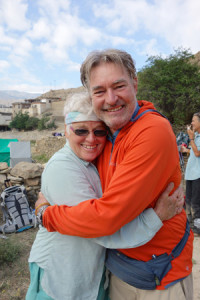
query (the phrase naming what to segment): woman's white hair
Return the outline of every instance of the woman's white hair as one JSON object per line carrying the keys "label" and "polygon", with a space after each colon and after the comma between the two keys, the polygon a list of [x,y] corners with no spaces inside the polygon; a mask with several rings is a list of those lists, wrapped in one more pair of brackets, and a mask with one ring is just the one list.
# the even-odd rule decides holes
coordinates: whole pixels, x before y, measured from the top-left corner
{"label": "woman's white hair", "polygon": [[88,93],[86,92],[79,92],[81,93],[76,93],[69,96],[68,97],[65,103],[64,110],[64,116],[69,113],[72,112],[78,112],[82,113],[86,115],[93,113],[93,111],[91,99]]}

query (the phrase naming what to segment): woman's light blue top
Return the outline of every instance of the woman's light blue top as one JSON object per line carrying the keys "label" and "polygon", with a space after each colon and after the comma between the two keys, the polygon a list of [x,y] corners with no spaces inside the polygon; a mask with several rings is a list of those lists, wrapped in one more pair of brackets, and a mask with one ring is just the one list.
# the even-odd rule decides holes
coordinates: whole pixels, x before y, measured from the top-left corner
{"label": "woman's light blue top", "polygon": [[[190,154],[187,164],[185,174],[185,180],[195,180],[200,178],[200,157],[196,157],[192,148],[191,147]],[[200,151],[200,133],[197,133],[196,131],[194,141],[196,145],[198,150]]]}
{"label": "woman's light blue top", "polygon": [[[46,293],[54,299],[61,300],[92,300],[97,299],[99,287],[104,267],[105,251],[104,247],[111,248],[130,248],[142,245],[150,240],[161,227],[162,223],[155,213],[153,209],[148,209],[133,221],[125,226],[119,231],[115,235],[93,239],[87,239],[78,237],[63,235],[57,232],[48,232],[45,228],[40,227],[30,253],[29,262],[36,262],[44,271],[44,275],[42,279],[42,287]],[[45,196],[51,205],[58,204],[58,205],[65,204],[72,206],[76,205],[84,200],[101,197],[102,193],[100,180],[96,167],[91,163],[86,162],[78,158],[71,149],[68,143],[50,159],[45,168],[42,177],[42,191]]]}

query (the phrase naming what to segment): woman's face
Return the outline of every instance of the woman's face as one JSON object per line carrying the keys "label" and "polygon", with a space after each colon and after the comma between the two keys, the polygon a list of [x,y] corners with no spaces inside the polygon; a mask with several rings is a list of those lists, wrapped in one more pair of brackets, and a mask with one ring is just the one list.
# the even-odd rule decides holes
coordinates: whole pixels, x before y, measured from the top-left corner
{"label": "woman's face", "polygon": [[198,118],[199,117],[194,115],[192,119],[191,125],[192,125],[193,130],[199,132],[200,134],[200,119]]}
{"label": "woman's face", "polygon": [[99,121],[86,121],[82,122],[79,122],[73,123],[69,125],[69,134],[65,128],[65,134],[69,142],[71,148],[76,155],[83,160],[90,162],[96,159],[96,158],[102,151],[104,147],[106,140],[106,135],[107,131],[105,126],[103,122]]}

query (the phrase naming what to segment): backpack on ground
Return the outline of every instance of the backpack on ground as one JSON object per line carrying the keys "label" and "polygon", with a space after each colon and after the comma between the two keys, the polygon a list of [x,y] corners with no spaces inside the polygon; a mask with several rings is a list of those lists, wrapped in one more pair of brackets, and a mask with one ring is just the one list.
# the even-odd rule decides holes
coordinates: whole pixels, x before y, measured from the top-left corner
{"label": "backpack on ground", "polygon": [[34,213],[28,202],[26,194],[26,191],[24,186],[12,186],[7,188],[2,192],[1,197],[1,203],[0,205],[3,212],[3,220],[6,223],[0,226],[0,230],[3,234],[7,233],[20,232],[30,228],[34,226],[36,226],[36,218]]}

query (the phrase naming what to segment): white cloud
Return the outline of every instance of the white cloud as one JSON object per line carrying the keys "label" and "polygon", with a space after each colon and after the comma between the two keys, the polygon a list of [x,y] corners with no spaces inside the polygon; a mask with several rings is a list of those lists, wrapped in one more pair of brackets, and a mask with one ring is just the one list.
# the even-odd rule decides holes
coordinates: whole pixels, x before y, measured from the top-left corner
{"label": "white cloud", "polygon": [[[80,49],[78,47],[79,44],[82,44],[82,48],[90,46],[95,44],[95,42],[100,42],[103,38],[101,31],[95,28],[88,25],[85,20],[78,17],[78,15],[71,15],[68,10],[68,6],[63,1],[59,1],[58,7],[62,8],[58,18],[58,8],[54,9],[55,1],[51,0],[50,5],[46,12],[43,8],[44,4],[47,1],[45,0],[41,2],[42,7],[40,10],[41,16],[36,22],[33,26],[31,30],[29,30],[26,36],[30,38],[32,41],[37,40],[37,50],[41,52],[46,61],[49,61],[51,64],[61,62],[67,65],[69,58],[69,52],[71,51],[80,53]],[[63,12],[63,6],[65,9]],[[49,13],[51,16],[49,19]]]}
{"label": "white cloud", "polygon": [[0,60],[0,72],[4,72],[5,70],[5,69],[9,68],[10,65],[8,61],[4,60]]}
{"label": "white cloud", "polygon": [[22,92],[39,93],[43,94],[41,93],[48,91],[49,91],[49,86],[37,85],[39,84],[35,85],[23,83],[19,84],[16,83],[16,84],[11,83],[13,84],[9,85],[5,85],[3,89],[6,90],[14,90]]}
{"label": "white cloud", "polygon": [[27,1],[23,0],[0,0],[0,22],[1,24],[5,24],[7,29],[23,31],[23,30],[27,30],[29,27],[29,22],[26,17],[26,13],[28,8],[28,5]]}
{"label": "white cloud", "polygon": [[139,42],[137,46],[139,50],[140,49],[141,49],[140,54],[143,55],[154,56],[160,55],[158,41],[155,39],[151,39],[149,40],[144,40]]}
{"label": "white cloud", "polygon": [[7,46],[9,50],[11,48],[9,47],[15,45],[16,41],[16,39],[12,37],[5,33],[4,28],[0,26],[0,45],[4,45],[5,48],[5,45],[7,49]]}
{"label": "white cloud", "polygon": [[59,19],[60,17],[60,13],[65,13],[69,11],[70,7],[70,1],[68,0],[39,0],[38,3],[39,10],[41,15],[43,16],[47,16],[51,19]]}
{"label": "white cloud", "polygon": [[141,30],[149,37],[154,36],[154,39],[161,39],[168,43],[172,48],[182,46],[190,49],[196,53],[199,49],[199,44],[200,20],[199,16],[200,6],[200,1],[196,0],[164,0],[166,1],[155,0],[150,2],[146,0],[114,0],[105,4],[97,3],[93,6],[93,10],[96,17],[103,19],[107,22],[106,27],[107,30],[117,32],[121,29],[123,36],[134,36],[137,32],[138,36]]}
{"label": "white cloud", "polygon": [[13,49],[14,54],[17,55],[21,56],[22,57],[28,56],[30,51],[31,51],[32,47],[32,43],[26,38],[25,37],[21,37],[21,38],[17,40],[14,48]]}
{"label": "white cloud", "polygon": [[33,39],[49,38],[51,33],[51,29],[46,19],[42,18],[40,18],[37,22],[33,24],[33,28],[28,32],[27,31],[27,36]]}

